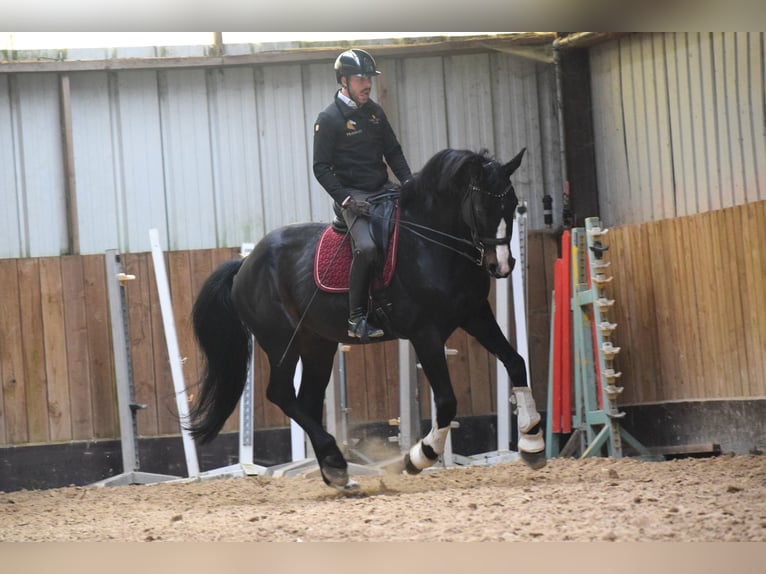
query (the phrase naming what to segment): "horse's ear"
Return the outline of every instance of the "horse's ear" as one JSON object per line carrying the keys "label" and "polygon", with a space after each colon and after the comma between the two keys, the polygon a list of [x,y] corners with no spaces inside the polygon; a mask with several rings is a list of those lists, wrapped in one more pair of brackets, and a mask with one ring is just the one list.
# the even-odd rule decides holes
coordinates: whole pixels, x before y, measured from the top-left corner
{"label": "horse's ear", "polygon": [[521,164],[522,158],[527,148],[523,148],[509,163],[504,166],[504,169],[508,178],[519,168]]}

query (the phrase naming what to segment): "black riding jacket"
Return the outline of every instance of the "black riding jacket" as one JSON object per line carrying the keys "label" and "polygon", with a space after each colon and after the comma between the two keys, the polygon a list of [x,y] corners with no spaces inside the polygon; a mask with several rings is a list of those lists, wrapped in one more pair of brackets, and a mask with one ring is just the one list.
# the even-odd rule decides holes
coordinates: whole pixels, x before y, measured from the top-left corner
{"label": "black riding jacket", "polygon": [[313,172],[318,181],[337,203],[342,203],[352,189],[367,191],[379,191],[389,179],[384,158],[399,181],[403,182],[413,176],[389,121],[380,105],[370,99],[362,108],[355,109],[346,105],[336,94],[333,102],[319,114],[314,126],[313,159]]}

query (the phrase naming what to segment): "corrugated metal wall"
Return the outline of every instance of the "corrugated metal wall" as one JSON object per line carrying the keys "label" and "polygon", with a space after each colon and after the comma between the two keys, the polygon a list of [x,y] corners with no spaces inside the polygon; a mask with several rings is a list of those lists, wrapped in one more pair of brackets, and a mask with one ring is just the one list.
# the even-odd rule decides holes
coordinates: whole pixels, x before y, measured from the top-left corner
{"label": "corrugated metal wall", "polygon": [[[318,112],[330,102],[336,86],[331,61],[314,63],[190,69],[70,72],[72,135],[80,253],[85,254],[116,248],[123,252],[149,251],[148,229],[158,228],[168,250],[228,247],[259,239],[267,231],[284,224],[307,220],[330,221],[330,201],[312,174],[312,126]],[[541,197],[561,188],[558,163],[557,130],[552,66],[497,52],[442,56],[378,58],[382,71],[373,96],[386,107],[414,171],[442,147],[485,148],[505,162],[526,145],[528,153],[515,181],[518,195],[530,203],[530,228],[543,228]],[[67,252],[66,196],[58,73],[0,73],[0,194],[4,208],[0,213],[0,258],[58,255]]]}
{"label": "corrugated metal wall", "polygon": [[610,225],[638,223],[693,214],[766,199],[766,64],[764,60],[764,33],[662,33],[634,35],[590,49],[595,137],[601,218]]}

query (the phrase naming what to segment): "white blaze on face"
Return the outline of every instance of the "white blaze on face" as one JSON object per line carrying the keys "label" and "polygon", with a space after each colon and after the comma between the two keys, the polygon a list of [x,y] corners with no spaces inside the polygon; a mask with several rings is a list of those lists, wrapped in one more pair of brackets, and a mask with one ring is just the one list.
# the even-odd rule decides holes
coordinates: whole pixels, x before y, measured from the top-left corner
{"label": "white blaze on face", "polygon": [[[510,248],[506,245],[497,245],[495,249],[498,266],[499,271],[506,277],[511,271],[510,266]],[[507,225],[504,217],[500,222],[497,229],[496,238],[502,238],[507,237]]]}

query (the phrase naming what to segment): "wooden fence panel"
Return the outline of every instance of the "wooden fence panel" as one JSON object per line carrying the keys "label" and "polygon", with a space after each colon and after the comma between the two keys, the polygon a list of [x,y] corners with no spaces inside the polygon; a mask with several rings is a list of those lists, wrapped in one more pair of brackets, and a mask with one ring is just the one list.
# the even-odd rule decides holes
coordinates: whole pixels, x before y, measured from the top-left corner
{"label": "wooden fence panel", "polygon": [[679,400],[743,398],[762,398],[766,395],[766,203],[762,201],[686,217],[612,229],[609,240],[614,247],[612,272],[618,285],[616,314],[618,345],[622,347],[617,366],[624,371],[622,383],[626,389],[621,402],[633,404]]}

